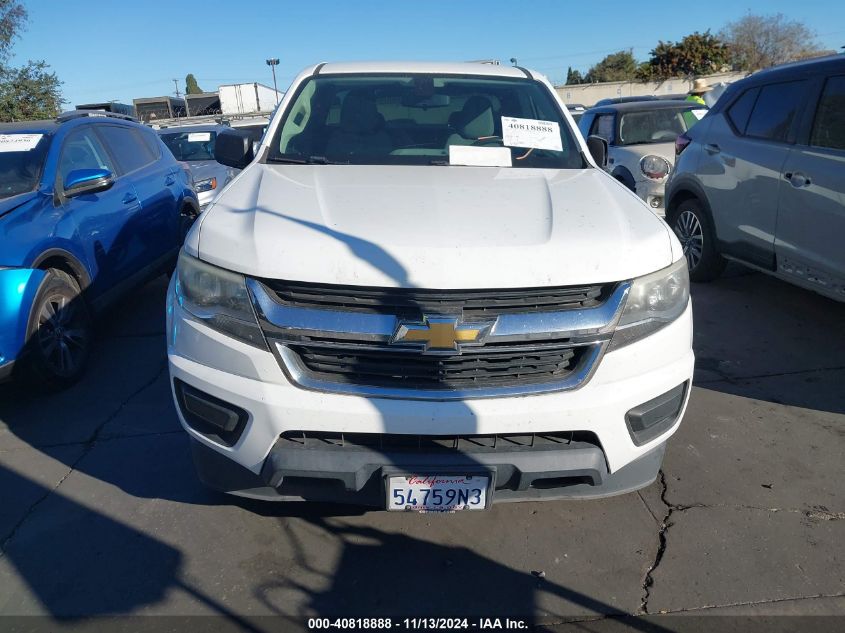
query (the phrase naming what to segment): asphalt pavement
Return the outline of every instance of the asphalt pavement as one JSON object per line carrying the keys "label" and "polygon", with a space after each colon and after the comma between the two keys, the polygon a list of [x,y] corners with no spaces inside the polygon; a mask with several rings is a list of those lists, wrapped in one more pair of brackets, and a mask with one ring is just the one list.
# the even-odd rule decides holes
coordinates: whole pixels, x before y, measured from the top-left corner
{"label": "asphalt pavement", "polygon": [[429,615],[535,616],[548,623],[623,614],[845,614],[845,306],[758,274],[736,268],[716,283],[694,286],[696,380],[685,421],[669,443],[661,478],[642,492],[604,500],[499,504],[488,512],[439,516],[383,512],[347,506],[260,503],[237,500],[205,490],[194,475],[186,437],[178,424],[169,391],[164,336],[165,277],[153,281],[106,315],[91,369],[83,381],[66,392],[48,395],[12,384],[0,388],[0,615],[94,616],[132,614],[223,615],[231,620],[260,615],[328,616]]}

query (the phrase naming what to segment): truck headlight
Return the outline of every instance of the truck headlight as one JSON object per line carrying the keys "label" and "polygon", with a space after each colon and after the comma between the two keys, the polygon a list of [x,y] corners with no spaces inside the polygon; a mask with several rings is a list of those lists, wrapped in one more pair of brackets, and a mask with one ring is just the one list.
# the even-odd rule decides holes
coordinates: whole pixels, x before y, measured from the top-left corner
{"label": "truck headlight", "polygon": [[256,347],[267,349],[264,338],[256,318],[243,276],[214,266],[193,257],[182,251],[177,264],[175,293],[179,305],[196,318],[210,327]]}
{"label": "truck headlight", "polygon": [[200,193],[214,190],[217,186],[216,178],[210,178],[202,180],[195,182],[195,192]]}
{"label": "truck headlight", "polygon": [[656,155],[645,155],[640,161],[640,167],[643,174],[650,179],[660,180],[666,177],[670,171],[670,163],[663,157]]}
{"label": "truck headlight", "polygon": [[653,333],[675,320],[684,313],[689,302],[689,278],[685,257],[666,268],[634,280],[629,291],[624,309],[619,321],[608,351],[620,348]]}

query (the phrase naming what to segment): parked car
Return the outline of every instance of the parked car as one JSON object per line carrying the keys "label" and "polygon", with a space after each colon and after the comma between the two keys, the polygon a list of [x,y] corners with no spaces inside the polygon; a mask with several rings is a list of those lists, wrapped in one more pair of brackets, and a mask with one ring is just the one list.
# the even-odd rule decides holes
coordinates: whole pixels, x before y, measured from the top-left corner
{"label": "parked car", "polygon": [[667,219],[683,243],[692,279],[704,282],[718,277],[730,258],[840,301],[845,299],[845,177],[845,57],[837,56],[776,67],[763,71],[730,85],[705,120],[676,140],[677,165],[669,186]]}
{"label": "parked car", "polygon": [[584,105],[575,103],[570,103],[565,105],[576,123],[577,124],[583,114],[587,109]]}
{"label": "parked car", "polygon": [[664,215],[664,187],[674,163],[674,140],[696,123],[707,111],[706,107],[690,102],[656,100],[632,101],[591,108],[580,118],[579,127],[584,136],[597,135],[605,139],[609,147],[606,170],[633,191],[660,215]]}
{"label": "parked car", "polygon": [[255,158],[250,136],[235,129],[219,133],[215,150],[219,162],[242,170],[191,230],[168,293],[167,332],[169,367],[178,415],[189,436],[200,478],[215,489],[256,498],[349,501],[395,510],[479,510],[501,500],[607,496],[635,490],[656,479],[668,437],[678,428],[689,394],[694,362],[686,264],[678,241],[661,220],[601,169],[607,144],[600,138],[583,139],[564,114],[564,105],[543,75],[513,67],[474,64],[389,63],[321,64],[299,74],[272,120]]}
{"label": "parked car", "polygon": [[55,120],[0,124],[0,336],[0,380],[19,372],[54,387],[67,386],[82,375],[90,351],[93,334],[92,317],[117,297],[151,277],[172,269],[189,223],[199,211],[198,201],[190,188],[187,175],[152,131],[124,115],[80,111],[64,114]]}
{"label": "parked car", "polygon": [[218,133],[229,128],[223,125],[211,124],[198,125],[172,126],[156,130],[176,160],[186,164],[192,176],[194,189],[197,194],[201,210],[204,210],[224,186],[233,178],[238,171],[218,163],[214,158],[214,146]]}

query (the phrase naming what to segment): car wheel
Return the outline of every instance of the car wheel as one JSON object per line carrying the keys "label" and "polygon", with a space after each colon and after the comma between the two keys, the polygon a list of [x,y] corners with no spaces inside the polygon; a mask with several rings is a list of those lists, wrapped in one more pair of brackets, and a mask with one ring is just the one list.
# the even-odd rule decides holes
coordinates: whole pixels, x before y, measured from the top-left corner
{"label": "car wheel", "polygon": [[51,269],[36,298],[31,312],[27,335],[25,370],[32,380],[52,388],[64,388],[76,382],[83,374],[89,357],[92,338],[91,320],[77,281],[61,270]]}
{"label": "car wheel", "polygon": [[725,261],[718,251],[714,237],[714,232],[709,216],[704,212],[701,204],[698,200],[690,199],[682,202],[672,217],[672,227],[682,245],[684,254],[686,258],[691,281],[699,282],[710,281],[719,277],[724,269]]}

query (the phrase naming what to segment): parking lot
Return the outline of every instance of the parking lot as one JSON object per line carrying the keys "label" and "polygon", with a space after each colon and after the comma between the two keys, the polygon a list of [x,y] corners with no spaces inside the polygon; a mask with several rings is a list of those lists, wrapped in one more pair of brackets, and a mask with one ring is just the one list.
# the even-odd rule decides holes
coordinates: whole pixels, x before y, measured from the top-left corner
{"label": "parking lot", "polygon": [[845,306],[738,267],[714,284],[694,286],[696,383],[685,421],[669,443],[661,479],[640,493],[598,501],[498,504],[490,512],[447,515],[398,514],[341,506],[252,503],[210,493],[196,479],[170,396],[164,340],[164,276],[149,284],[107,314],[91,370],[74,389],[48,396],[9,384],[0,387],[0,587],[0,613],[64,616],[132,614],[220,614],[235,618],[265,614],[351,616],[454,614],[536,616],[545,621],[618,613],[845,614],[845,501],[841,490],[845,471]]}

